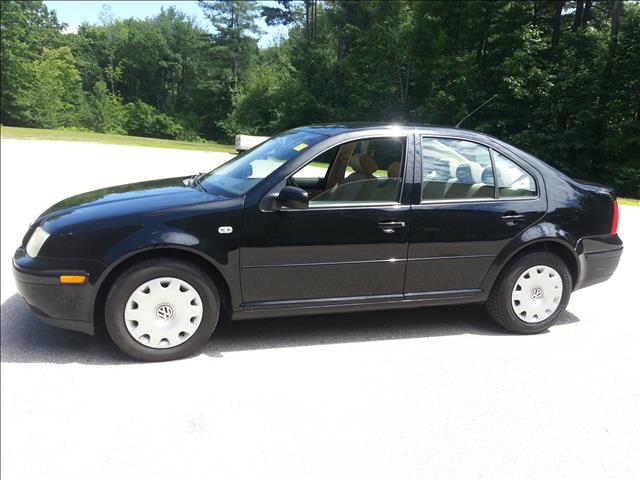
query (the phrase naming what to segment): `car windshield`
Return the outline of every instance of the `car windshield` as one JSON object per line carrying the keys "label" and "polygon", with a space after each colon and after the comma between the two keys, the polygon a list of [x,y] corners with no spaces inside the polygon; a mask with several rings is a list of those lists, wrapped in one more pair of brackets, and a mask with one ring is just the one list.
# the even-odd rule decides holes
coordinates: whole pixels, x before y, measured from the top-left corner
{"label": "car windshield", "polygon": [[213,170],[201,178],[200,183],[208,192],[236,196],[244,195],[248,190],[257,184],[286,162],[294,158],[310,147],[327,137],[323,135],[302,130],[292,130],[268,140]]}

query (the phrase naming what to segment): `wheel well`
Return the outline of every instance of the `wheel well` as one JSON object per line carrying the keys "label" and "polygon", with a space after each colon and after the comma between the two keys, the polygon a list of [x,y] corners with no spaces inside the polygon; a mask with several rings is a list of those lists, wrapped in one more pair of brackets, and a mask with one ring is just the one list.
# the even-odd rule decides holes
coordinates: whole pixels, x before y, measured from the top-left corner
{"label": "wheel well", "polygon": [[560,243],[552,241],[542,241],[526,246],[510,259],[509,263],[511,263],[517,259],[527,254],[534,252],[549,252],[554,254],[564,261],[570,272],[572,280],[572,286],[575,287],[578,277],[579,269],[577,260],[573,254],[570,248]]}
{"label": "wheel well", "polygon": [[94,322],[95,332],[104,333],[106,330],[104,322],[104,308],[107,295],[116,278],[125,270],[137,263],[150,259],[164,258],[173,259],[178,259],[194,263],[203,268],[209,275],[219,290],[221,305],[220,321],[223,322],[230,316],[231,308],[231,301],[230,292],[227,284],[220,272],[208,261],[199,255],[188,251],[171,248],[159,248],[138,253],[126,259],[116,266],[106,277],[99,288],[94,305]]}

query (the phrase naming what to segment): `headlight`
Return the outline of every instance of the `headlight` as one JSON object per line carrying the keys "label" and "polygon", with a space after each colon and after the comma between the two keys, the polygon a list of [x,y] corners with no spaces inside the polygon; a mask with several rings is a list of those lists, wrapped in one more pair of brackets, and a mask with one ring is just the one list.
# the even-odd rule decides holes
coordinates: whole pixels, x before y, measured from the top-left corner
{"label": "headlight", "polygon": [[26,251],[29,256],[33,258],[37,257],[40,250],[50,235],[49,233],[45,231],[42,227],[37,227],[31,236],[26,246]]}

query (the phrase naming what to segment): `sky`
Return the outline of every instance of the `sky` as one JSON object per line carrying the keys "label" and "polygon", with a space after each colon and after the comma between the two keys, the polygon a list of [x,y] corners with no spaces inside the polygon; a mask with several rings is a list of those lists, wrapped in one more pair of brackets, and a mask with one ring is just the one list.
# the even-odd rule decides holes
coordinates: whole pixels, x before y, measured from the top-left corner
{"label": "sky", "polygon": [[[123,19],[132,17],[141,19],[158,14],[162,7],[167,8],[173,6],[198,20],[199,25],[211,31],[211,26],[196,1],[177,1],[44,1],[48,8],[56,11],[59,20],[68,25],[67,32],[75,32],[78,26],[84,22],[98,24],[100,11],[103,5],[108,5],[115,17]],[[287,29],[283,27],[268,27],[261,18],[258,23],[263,32],[258,45],[263,48],[270,46],[281,36],[286,36]]]}

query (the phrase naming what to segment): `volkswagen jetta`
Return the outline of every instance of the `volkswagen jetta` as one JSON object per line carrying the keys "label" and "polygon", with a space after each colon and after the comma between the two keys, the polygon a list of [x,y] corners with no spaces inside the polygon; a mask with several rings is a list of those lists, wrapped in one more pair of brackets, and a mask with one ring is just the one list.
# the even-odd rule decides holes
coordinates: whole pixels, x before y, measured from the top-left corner
{"label": "volkswagen jetta", "polygon": [[547,330],[565,309],[572,291],[608,279],[617,267],[623,247],[617,234],[618,210],[612,189],[573,180],[533,156],[494,137],[454,128],[358,124],[308,126],[290,130],[261,144],[205,174],[119,186],[74,196],[49,208],[32,224],[14,258],[14,270],[18,288],[31,310],[51,325],[92,334],[103,321],[113,341],[126,353],[140,360],[169,360],[192,354],[203,347],[221,318],[240,319],[326,312],[341,312],[484,302],[493,318],[511,332],[529,334]]}

